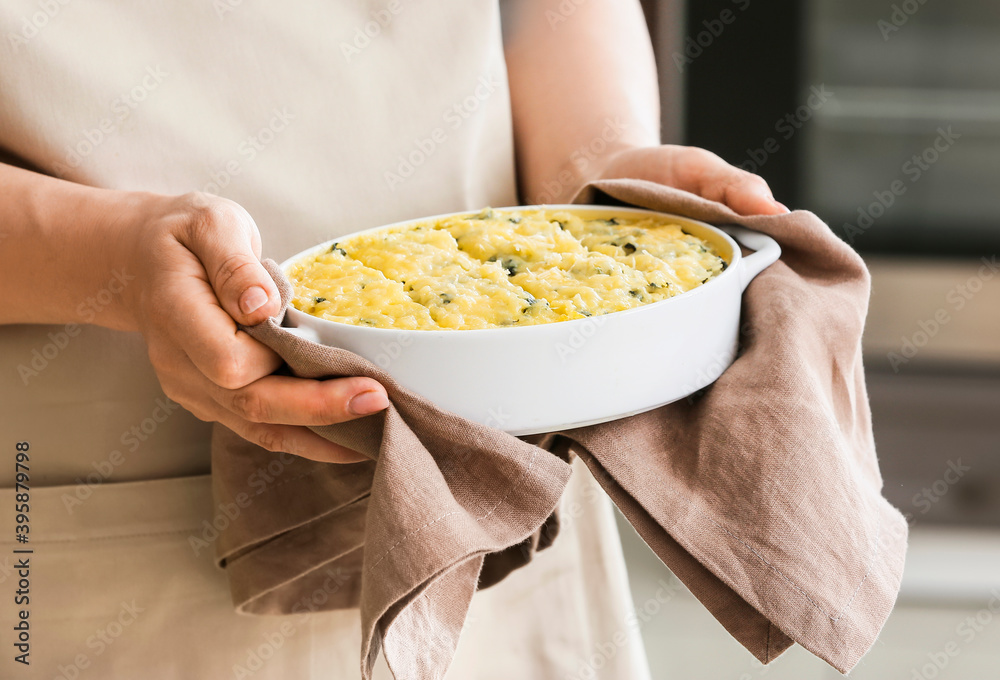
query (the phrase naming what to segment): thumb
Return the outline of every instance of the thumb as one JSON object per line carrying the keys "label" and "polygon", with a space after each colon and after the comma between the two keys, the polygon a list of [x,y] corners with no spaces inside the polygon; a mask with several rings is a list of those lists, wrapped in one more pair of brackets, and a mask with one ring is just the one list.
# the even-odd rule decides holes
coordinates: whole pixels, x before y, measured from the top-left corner
{"label": "thumb", "polygon": [[742,188],[735,191],[725,191],[724,202],[737,213],[744,216],[759,215],[774,215],[791,212],[788,208],[771,197],[768,192],[759,191],[755,188]]}
{"label": "thumb", "polygon": [[202,221],[201,228],[196,229],[190,247],[202,263],[219,303],[234,320],[243,325],[255,325],[278,313],[280,306],[280,297],[276,284],[259,260],[260,237],[256,226],[249,214],[239,206],[222,204],[209,211],[210,218]]}

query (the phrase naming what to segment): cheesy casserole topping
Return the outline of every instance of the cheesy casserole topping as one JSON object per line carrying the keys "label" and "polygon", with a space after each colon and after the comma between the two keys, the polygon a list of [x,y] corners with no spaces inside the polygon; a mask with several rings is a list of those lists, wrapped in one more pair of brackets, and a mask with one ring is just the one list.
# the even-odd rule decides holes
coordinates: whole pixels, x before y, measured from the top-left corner
{"label": "cheesy casserole topping", "polygon": [[569,320],[620,311],[670,298],[701,285],[724,270],[727,265],[710,243],[684,231],[681,226],[656,217],[588,219],[566,211],[496,211],[487,209],[479,213],[357,234],[291,266],[288,274],[295,288],[294,307],[330,321],[384,328],[431,330],[451,329],[460,330],[532,325]]}

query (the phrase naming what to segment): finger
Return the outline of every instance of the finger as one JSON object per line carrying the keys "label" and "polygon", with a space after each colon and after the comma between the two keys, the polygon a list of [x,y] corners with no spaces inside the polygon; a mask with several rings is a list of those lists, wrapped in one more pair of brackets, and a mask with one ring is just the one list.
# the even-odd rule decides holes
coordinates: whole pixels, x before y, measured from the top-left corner
{"label": "finger", "polygon": [[359,462],[369,460],[366,456],[328,440],[305,427],[296,426],[252,423],[229,415],[223,415],[220,422],[248,441],[273,452],[284,452],[319,462],[342,464]]}
{"label": "finger", "polygon": [[667,170],[670,177],[670,183],[679,188],[696,193],[706,198],[724,203],[740,215],[766,214],[789,212],[787,208],[776,201],[766,181],[761,177],[734,166],[710,151],[694,147],[683,147],[674,152]]}
{"label": "finger", "polygon": [[191,218],[184,243],[202,262],[210,283],[222,307],[233,319],[244,325],[255,325],[278,313],[280,306],[280,298],[276,285],[261,263],[259,257],[259,233],[251,216],[235,202],[195,194],[190,212]]}
{"label": "finger", "polygon": [[276,452],[282,451],[320,462],[341,463],[358,462],[367,459],[362,454],[327,440],[305,427],[284,424],[262,423],[251,422],[219,404],[204,391],[211,388],[209,381],[199,372],[187,357],[174,355],[170,363],[171,371],[160,375],[160,380],[167,395],[201,420],[208,422],[220,422],[243,438],[268,450]]}
{"label": "finger", "polygon": [[188,323],[173,323],[165,330],[198,370],[215,385],[227,389],[238,389],[274,372],[284,362],[277,354],[239,329],[229,314],[221,308],[214,292],[207,282],[192,272],[190,276],[178,278],[174,290],[166,289],[161,293],[163,316],[168,319],[188,319]]}
{"label": "finger", "polygon": [[721,202],[723,202],[740,215],[772,215],[790,212],[788,208],[774,200],[765,183],[762,189],[756,182],[743,180],[737,177],[724,186]]}
{"label": "finger", "polygon": [[162,338],[157,342],[151,342],[148,347],[149,356],[162,388],[169,397],[182,405],[202,420],[217,420],[216,415],[224,409],[214,397],[215,393],[224,391],[198,367],[179,345],[169,338]]}
{"label": "finger", "polygon": [[224,390],[215,388],[213,396],[219,404],[248,422],[310,426],[328,425],[347,421],[383,410],[390,404],[385,390],[377,381],[363,377],[354,377],[320,381],[286,376],[268,376],[237,390]]}

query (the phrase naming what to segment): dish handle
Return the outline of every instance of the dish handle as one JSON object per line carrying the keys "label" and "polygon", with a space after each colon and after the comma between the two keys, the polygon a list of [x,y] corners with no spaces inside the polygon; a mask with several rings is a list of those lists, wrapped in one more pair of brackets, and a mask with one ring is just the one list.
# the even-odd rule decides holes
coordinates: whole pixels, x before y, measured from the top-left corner
{"label": "dish handle", "polygon": [[756,251],[741,258],[739,271],[741,290],[745,290],[751,280],[766,268],[778,260],[781,254],[781,249],[777,242],[767,235],[741,227],[733,226],[727,226],[721,228],[741,244]]}

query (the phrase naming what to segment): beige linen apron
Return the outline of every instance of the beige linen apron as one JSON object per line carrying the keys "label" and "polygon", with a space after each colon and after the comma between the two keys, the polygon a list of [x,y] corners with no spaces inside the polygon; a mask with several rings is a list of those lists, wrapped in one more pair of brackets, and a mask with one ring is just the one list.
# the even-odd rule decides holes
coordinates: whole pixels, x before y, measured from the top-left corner
{"label": "beige linen apron", "polygon": [[[516,202],[510,109],[496,0],[276,3],[259,0],[187,0],[159,3],[88,0],[7,0],[0,10],[0,147],[57,176],[92,185],[176,194],[198,189],[232,198],[248,209],[262,232],[265,255],[280,260],[317,242],[351,231],[409,217]],[[276,618],[235,615],[223,573],[213,567],[211,550],[197,549],[189,539],[213,513],[209,478],[208,427],[167,399],[160,390],[140,336],[87,326],[0,326],[0,450],[26,440],[31,444],[30,667],[13,661],[15,608],[9,606],[19,581],[13,551],[14,458],[5,454],[0,472],[0,671],[2,678],[357,678],[359,631],[356,611]],[[645,678],[645,657],[630,612],[625,571],[609,501],[578,464],[564,502],[568,520],[555,546],[503,583],[477,595],[449,678]],[[108,293],[97,290],[91,310],[98,320]]]}

